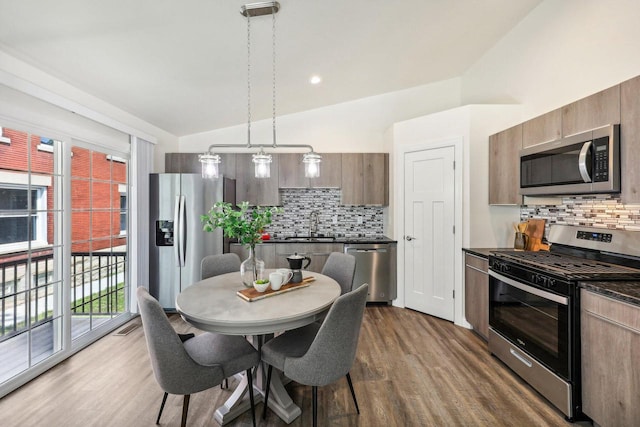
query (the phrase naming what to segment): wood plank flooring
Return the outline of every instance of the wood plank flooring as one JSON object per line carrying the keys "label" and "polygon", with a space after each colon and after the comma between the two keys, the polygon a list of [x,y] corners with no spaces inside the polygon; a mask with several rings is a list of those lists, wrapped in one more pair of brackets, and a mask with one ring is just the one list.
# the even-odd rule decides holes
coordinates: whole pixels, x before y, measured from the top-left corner
{"label": "wood plank flooring", "polygon": [[[485,343],[474,333],[445,321],[410,310],[384,306],[371,306],[366,309],[356,362],[351,373],[362,414],[357,415],[345,379],[319,390],[319,426],[570,426],[559,412],[488,353]],[[154,379],[141,326],[125,336],[109,335],[17,390],[0,400],[0,425],[5,426],[153,426],[163,393]],[[217,426],[212,413],[228,398],[237,381],[232,378],[229,391],[216,388],[191,396],[188,426]],[[291,383],[286,386],[293,399],[302,409],[302,415],[291,426],[311,426],[311,388]],[[180,396],[169,396],[161,422],[162,426],[179,426],[182,400]],[[265,421],[260,419],[262,403],[257,405],[258,425],[271,427],[287,425],[270,411]],[[191,327],[174,315],[170,319],[178,332],[191,331]],[[251,426],[251,418],[248,413],[229,424],[236,426]]]}

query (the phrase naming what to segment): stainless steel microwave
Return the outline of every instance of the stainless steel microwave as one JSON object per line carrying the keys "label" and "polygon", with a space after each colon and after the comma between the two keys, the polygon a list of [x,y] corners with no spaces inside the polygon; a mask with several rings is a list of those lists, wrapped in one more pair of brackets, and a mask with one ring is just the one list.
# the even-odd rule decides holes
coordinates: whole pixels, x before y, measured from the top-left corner
{"label": "stainless steel microwave", "polygon": [[552,195],[575,194],[620,193],[620,134],[619,124],[606,126],[551,142],[544,143],[522,149],[520,153],[520,195]]}

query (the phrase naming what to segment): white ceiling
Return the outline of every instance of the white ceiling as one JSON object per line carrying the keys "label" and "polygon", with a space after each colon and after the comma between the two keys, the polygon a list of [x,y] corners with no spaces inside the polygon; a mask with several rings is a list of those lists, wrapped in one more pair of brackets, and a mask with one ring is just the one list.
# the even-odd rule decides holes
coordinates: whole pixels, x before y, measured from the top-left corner
{"label": "white ceiling", "polygon": [[[244,123],[247,119],[247,24],[239,9],[247,0],[0,0],[0,49],[177,136],[181,136]],[[277,114],[282,115],[403,89],[459,76],[542,0],[280,0],[281,10],[276,16]],[[271,117],[271,16],[252,18],[252,119],[256,120]],[[321,75],[324,82],[314,87],[307,82],[312,73]]]}

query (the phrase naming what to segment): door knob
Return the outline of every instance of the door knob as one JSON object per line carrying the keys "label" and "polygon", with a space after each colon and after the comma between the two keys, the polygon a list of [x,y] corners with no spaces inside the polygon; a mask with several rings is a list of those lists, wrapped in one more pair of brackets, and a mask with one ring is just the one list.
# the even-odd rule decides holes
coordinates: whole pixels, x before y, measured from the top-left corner
{"label": "door knob", "polygon": [[416,240],[416,238],[412,236],[408,235],[406,237],[405,235],[405,240],[408,241]]}

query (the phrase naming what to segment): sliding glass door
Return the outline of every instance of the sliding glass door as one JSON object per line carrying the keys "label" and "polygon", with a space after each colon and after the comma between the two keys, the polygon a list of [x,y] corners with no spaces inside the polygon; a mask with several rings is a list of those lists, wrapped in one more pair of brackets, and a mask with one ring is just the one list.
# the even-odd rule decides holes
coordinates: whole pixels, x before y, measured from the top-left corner
{"label": "sliding glass door", "polygon": [[129,291],[127,238],[128,218],[128,154],[112,152],[86,143],[63,141],[3,126],[0,136],[0,385],[30,373],[34,368],[64,357],[113,328],[129,310]]}

